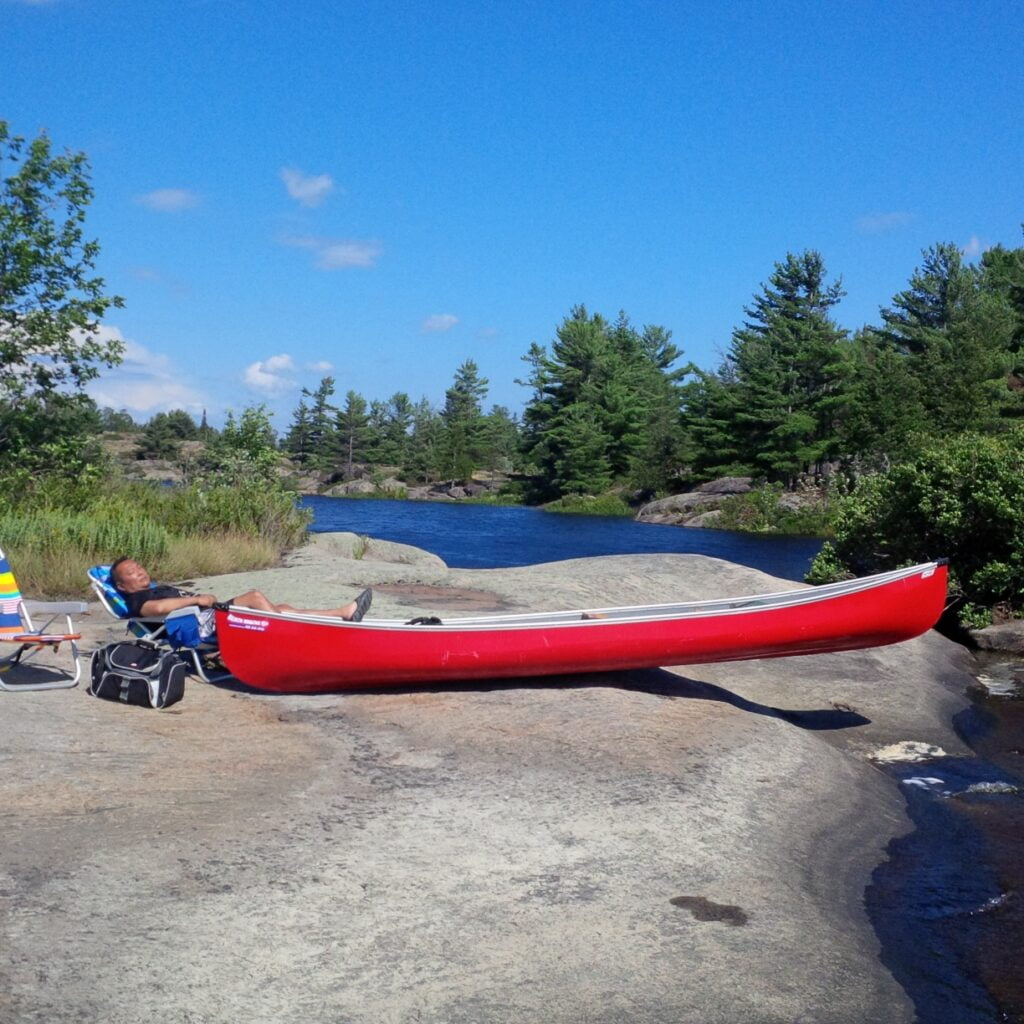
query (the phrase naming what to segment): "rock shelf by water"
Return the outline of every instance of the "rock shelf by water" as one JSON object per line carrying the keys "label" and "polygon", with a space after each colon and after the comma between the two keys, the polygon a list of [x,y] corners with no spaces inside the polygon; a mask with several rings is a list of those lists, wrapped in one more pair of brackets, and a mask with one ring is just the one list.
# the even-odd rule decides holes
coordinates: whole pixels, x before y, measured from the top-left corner
{"label": "rock shelf by water", "polygon": [[[963,650],[934,633],[895,647],[854,653],[653,671],[389,692],[280,697],[190,682],[184,701],[165,714],[99,702],[79,690],[0,696],[5,743],[0,789],[5,853],[0,869],[0,1019],[15,1021],[482,1021],[911,1022],[915,1002],[879,957],[880,945],[864,897],[891,840],[912,829],[902,789],[873,765],[871,754],[907,739],[959,758],[970,754],[951,726],[971,679]],[[453,615],[494,608],[537,610],[734,596],[798,586],[731,563],[694,555],[615,556],[500,570],[454,570],[424,552],[323,534],[279,569],[194,581],[223,597],[255,585],[280,601],[313,607],[374,585],[373,616]],[[120,634],[97,606],[87,628],[89,648]]]}

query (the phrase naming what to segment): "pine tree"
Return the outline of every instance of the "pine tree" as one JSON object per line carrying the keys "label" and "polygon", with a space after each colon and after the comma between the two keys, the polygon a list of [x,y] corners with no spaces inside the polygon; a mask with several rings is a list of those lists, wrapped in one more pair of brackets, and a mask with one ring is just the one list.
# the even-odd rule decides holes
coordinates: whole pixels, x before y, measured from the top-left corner
{"label": "pine tree", "polygon": [[344,407],[336,414],[336,435],[339,441],[340,455],[344,465],[346,479],[352,479],[354,475],[354,463],[365,459],[370,438],[370,430],[366,399],[353,390],[349,390],[346,394]]}
{"label": "pine tree", "polygon": [[310,410],[303,399],[301,399],[293,415],[293,420],[285,437],[283,445],[285,451],[294,461],[303,466],[309,465],[313,457],[312,432]]}
{"label": "pine tree", "polygon": [[456,371],[453,384],[446,392],[445,404],[441,417],[445,428],[443,442],[446,473],[452,480],[468,480],[482,461],[483,422],[482,403],[488,392],[488,380],[479,376],[478,367],[472,359],[467,359]]}
{"label": "pine tree", "polygon": [[845,332],[831,319],[831,311],[844,294],[840,280],[827,285],[824,261],[818,252],[810,250],[776,264],[773,274],[745,312],[748,320],[734,332],[728,360],[734,378],[731,415],[740,460],[757,474],[792,485],[798,474],[817,468],[838,454],[838,422],[845,402],[850,373],[850,355]]}
{"label": "pine tree", "polygon": [[303,388],[302,395],[312,400],[308,410],[308,445],[310,453],[309,463],[319,469],[329,469],[336,463],[338,451],[338,443],[335,431],[335,424],[337,409],[329,400],[334,395],[335,383],[333,376],[325,376],[314,391]]}
{"label": "pine tree", "polygon": [[[667,458],[674,473],[678,468],[683,438],[678,380],[686,370],[668,370],[680,354],[664,328],[647,326],[642,334],[635,330],[623,312],[612,325],[598,314],[590,316],[584,306],[575,307],[558,328],[550,352],[535,343],[525,358],[532,370],[524,384],[534,390],[524,412],[523,441],[526,458],[537,467],[539,479],[538,498],[578,491],[582,485],[607,487],[610,482],[643,476],[648,483],[653,477],[640,467],[652,456]],[[572,434],[577,428],[584,433],[578,441]],[[670,473],[658,473],[657,479],[662,482]],[[602,464],[599,473],[594,467],[596,460]]]}
{"label": "pine tree", "polygon": [[882,309],[883,326],[874,329],[879,339],[905,358],[907,370],[915,379],[927,421],[927,430],[946,436],[966,429],[995,430],[1003,418],[1021,414],[1021,392],[1015,389],[1016,371],[1021,368],[1020,335],[1022,321],[1015,305],[1016,287],[1024,288],[1024,270],[1013,253],[999,248],[983,255],[980,268],[965,264],[957,246],[946,242],[924,249],[922,265],[914,270],[908,288],[894,296],[891,307]]}
{"label": "pine tree", "polygon": [[409,470],[416,479],[429,483],[439,478],[442,472],[441,463],[441,454],[444,425],[440,416],[434,409],[426,397],[414,406],[408,459],[407,464]]}

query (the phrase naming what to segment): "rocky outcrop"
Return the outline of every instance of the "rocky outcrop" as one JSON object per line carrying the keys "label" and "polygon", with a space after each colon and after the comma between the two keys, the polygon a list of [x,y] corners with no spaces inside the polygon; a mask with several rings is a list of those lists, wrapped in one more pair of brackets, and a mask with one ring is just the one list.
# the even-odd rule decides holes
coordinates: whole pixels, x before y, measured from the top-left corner
{"label": "rocky outcrop", "polygon": [[499,488],[501,484],[491,485],[480,483],[474,483],[463,485],[455,485],[448,483],[427,486],[410,488],[407,493],[407,497],[412,500],[441,501],[456,501],[479,497],[494,492]]}
{"label": "rocky outcrop", "polygon": [[393,477],[389,477],[379,482],[379,483],[365,477],[335,484],[320,492],[326,496],[366,496],[378,494],[404,494],[407,489],[407,484]]}
{"label": "rocky outcrop", "polygon": [[[863,898],[891,838],[912,828],[899,787],[870,763],[872,752],[903,742],[963,754],[950,720],[967,703],[960,648],[932,634],[895,647],[836,655],[569,678],[289,697],[189,682],[184,701],[163,713],[93,700],[84,690],[0,696],[4,721],[4,857],[0,869],[0,1018],[13,1021],[277,1021],[287,1024],[356,1021],[672,1021],[681,1024],[812,1019],[819,1024],[910,1024],[915,1007],[884,965]],[[376,593],[369,619],[464,614],[469,601],[518,611],[734,596],[799,586],[737,565],[693,555],[617,556],[502,570],[458,570],[349,534],[318,536],[284,568],[195,581],[198,588],[225,596],[256,585],[278,600],[316,608],[372,585]],[[97,607],[84,642],[90,650],[114,628]]]}
{"label": "rocky outcrop", "polygon": [[747,493],[752,489],[751,477],[724,477],[701,485],[693,491],[656,500],[643,505],[634,517],[639,522],[697,527],[704,526],[714,521],[721,501],[726,498]]}
{"label": "rocky outcrop", "polygon": [[1010,622],[990,626],[983,629],[971,631],[971,637],[981,651],[996,651],[1018,655],[1024,655],[1024,620],[1015,620]]}

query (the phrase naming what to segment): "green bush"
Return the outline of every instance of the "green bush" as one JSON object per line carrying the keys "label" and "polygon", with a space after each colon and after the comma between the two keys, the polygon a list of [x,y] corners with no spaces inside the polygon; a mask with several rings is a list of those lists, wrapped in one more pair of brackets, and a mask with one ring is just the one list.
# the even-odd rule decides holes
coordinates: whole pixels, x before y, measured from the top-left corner
{"label": "green bush", "polygon": [[709,527],[746,532],[777,533],[787,535],[823,536],[831,534],[831,516],[824,503],[819,502],[796,508],[790,508],[780,503],[783,492],[782,484],[770,484],[752,490],[745,494],[732,496],[723,499],[720,506],[722,515],[708,522]]}
{"label": "green bush", "polygon": [[634,511],[623,498],[616,494],[607,494],[599,496],[579,495],[570,494],[548,504],[544,507],[546,511],[564,514],[629,517],[634,516]]}
{"label": "green bush", "polygon": [[971,609],[970,615],[999,606],[1008,611],[1024,610],[1024,426],[994,437],[969,432],[927,447],[910,462],[896,466],[885,473],[862,478],[849,496],[837,502],[834,543],[826,547],[812,565],[809,580],[818,583],[845,571],[858,576],[941,557],[949,557],[954,590]]}

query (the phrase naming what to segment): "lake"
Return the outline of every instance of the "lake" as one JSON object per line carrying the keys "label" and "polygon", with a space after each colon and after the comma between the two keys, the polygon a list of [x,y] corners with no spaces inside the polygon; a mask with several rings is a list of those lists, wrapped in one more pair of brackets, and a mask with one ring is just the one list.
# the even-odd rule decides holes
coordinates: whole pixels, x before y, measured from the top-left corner
{"label": "lake", "polygon": [[376,499],[355,499],[309,496],[301,498],[301,505],[314,511],[313,532],[349,531],[376,538],[403,543],[433,552],[454,568],[495,568],[529,565],[572,558],[614,554],[657,553],[697,553],[749,566],[781,578],[801,581],[823,542],[818,538],[772,536],[639,523],[627,518],[566,515],[546,512],[538,508]]}

